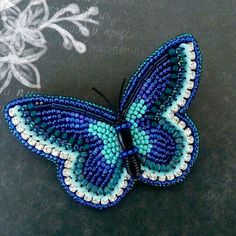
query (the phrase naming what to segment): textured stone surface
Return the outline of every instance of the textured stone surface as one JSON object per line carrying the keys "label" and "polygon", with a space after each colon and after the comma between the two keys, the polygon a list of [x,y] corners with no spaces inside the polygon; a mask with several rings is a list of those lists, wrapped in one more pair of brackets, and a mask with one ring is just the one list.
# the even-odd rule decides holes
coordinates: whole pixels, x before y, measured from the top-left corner
{"label": "textured stone surface", "polygon": [[[87,46],[87,53],[80,56],[73,51],[65,51],[62,47],[62,41],[54,32],[48,31],[46,35],[49,42],[47,54],[36,64],[41,73],[42,93],[53,95],[61,94],[89,100],[104,105],[104,102],[89,88],[96,87],[104,92],[117,105],[118,90],[123,78],[131,76],[141,62],[158,47],[168,39],[185,32],[191,33],[198,39],[203,56],[203,74],[198,94],[189,111],[199,130],[201,139],[199,157],[191,173],[183,183],[176,186],[163,189],[137,184],[134,189],[116,208],[100,211],[77,205],[62,189],[56,177],[56,170],[53,164],[37,156],[24,148],[10,133],[1,114],[0,123],[0,236],[39,235],[71,236],[76,235],[158,235],[162,236],[183,235],[236,235],[235,217],[236,209],[235,173],[236,161],[236,111],[235,107],[236,99],[236,39],[236,2],[229,0],[222,1],[218,0],[212,1],[199,0],[169,1],[152,0],[142,1],[127,0],[111,1],[107,0],[87,1],[76,1],[81,4],[81,8],[97,3],[100,10],[100,25],[91,38],[85,39]],[[0,96],[0,108],[15,97],[22,87],[24,95],[29,91],[16,82],[12,82],[10,89]],[[59,6],[72,1],[53,1],[49,4]]]}

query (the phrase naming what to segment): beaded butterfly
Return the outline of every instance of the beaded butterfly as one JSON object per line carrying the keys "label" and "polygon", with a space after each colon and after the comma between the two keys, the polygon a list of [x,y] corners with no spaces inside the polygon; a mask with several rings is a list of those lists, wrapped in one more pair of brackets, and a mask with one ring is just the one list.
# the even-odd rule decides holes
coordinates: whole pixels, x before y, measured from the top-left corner
{"label": "beaded butterfly", "polygon": [[123,95],[117,112],[90,103],[71,98],[50,96],[36,95],[18,99],[11,102],[6,106],[5,116],[14,135],[26,146],[34,152],[57,164],[58,177],[62,185],[70,196],[79,203],[100,209],[114,206],[126,195],[133,186],[136,180],[156,186],[168,186],[182,181],[190,170],[197,156],[199,139],[195,126],[185,113],[195,94],[198,86],[201,69],[201,59],[199,47],[192,35],[185,34],[169,41],[147,58],[131,79]]}

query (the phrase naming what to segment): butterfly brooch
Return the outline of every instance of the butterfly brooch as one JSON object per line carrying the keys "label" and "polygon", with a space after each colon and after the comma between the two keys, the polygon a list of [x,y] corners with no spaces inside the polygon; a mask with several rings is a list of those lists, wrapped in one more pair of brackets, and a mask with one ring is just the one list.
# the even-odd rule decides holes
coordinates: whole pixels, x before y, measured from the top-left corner
{"label": "butterfly brooch", "polygon": [[189,172],[197,156],[198,151],[199,137],[196,127],[186,114],[188,108],[197,90],[201,69],[201,57],[199,47],[193,36],[189,34],[184,34],[169,41],[149,56],[132,77],[123,95],[121,90],[119,109],[108,109],[88,102],[66,97],[35,95],[11,101],[5,108],[5,117],[13,134],[30,150],[55,163],[57,167],[57,175],[62,185],[70,196],[79,203],[96,208],[101,209],[116,205],[131,189],[137,180],[155,186],[169,186],[181,182]]}

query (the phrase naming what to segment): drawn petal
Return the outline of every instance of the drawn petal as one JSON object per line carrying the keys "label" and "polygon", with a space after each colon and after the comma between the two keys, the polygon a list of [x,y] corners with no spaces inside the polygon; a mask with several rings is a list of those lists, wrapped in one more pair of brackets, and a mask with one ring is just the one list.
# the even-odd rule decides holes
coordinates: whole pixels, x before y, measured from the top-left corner
{"label": "drawn petal", "polygon": [[47,47],[31,47],[33,48],[29,48],[25,49],[21,55],[21,57],[18,61],[22,62],[23,63],[28,63],[36,61],[40,58],[46,53],[47,49]]}
{"label": "drawn petal", "polygon": [[22,35],[18,32],[17,32],[13,34],[10,39],[10,43],[12,46],[12,47],[14,54],[19,55],[21,55],[24,50],[25,46],[25,42],[22,38]]}
{"label": "drawn petal", "polygon": [[1,41],[0,44],[0,58],[3,57],[5,57],[9,55],[10,51],[8,43],[4,41]]}
{"label": "drawn petal", "polygon": [[55,24],[51,24],[51,25],[47,27],[54,29],[55,30],[62,36],[63,40],[63,45],[67,50],[71,50],[74,46],[74,48],[77,52],[81,54],[86,52],[86,45],[83,43],[79,41],[75,40],[71,33],[70,33],[66,30],[60,26],[59,26]]}
{"label": "drawn petal", "polygon": [[37,28],[42,24],[48,20],[49,16],[49,11],[48,6],[45,0],[35,0],[37,1],[32,1],[20,15],[19,20],[19,24],[23,27],[32,27]]}
{"label": "drawn petal", "polygon": [[10,83],[12,78],[12,73],[9,69],[8,65],[6,64],[0,63],[0,93],[1,95],[2,91],[6,89]]}
{"label": "drawn petal", "polygon": [[0,12],[10,8],[14,7],[14,5],[15,5],[21,1],[22,0],[1,0],[0,5]]}
{"label": "drawn petal", "polygon": [[0,81],[3,81],[8,73],[9,69],[9,67],[7,63],[2,63],[1,61],[0,66]]}
{"label": "drawn petal", "polygon": [[44,37],[44,36],[39,30],[35,29],[23,28],[25,29],[22,29],[21,33],[23,37],[24,40],[30,44],[35,46],[38,47],[44,47],[45,43],[46,45],[46,41]]}
{"label": "drawn petal", "polygon": [[16,21],[21,11],[19,7],[13,6],[15,7],[9,8],[1,13],[1,17],[3,24],[6,29],[9,29],[14,30],[16,26]]}
{"label": "drawn petal", "polygon": [[35,88],[39,89],[41,87],[40,84],[40,75],[37,68],[32,64],[30,63],[26,64],[11,65],[12,72],[16,79],[21,83],[26,86],[30,88]]}

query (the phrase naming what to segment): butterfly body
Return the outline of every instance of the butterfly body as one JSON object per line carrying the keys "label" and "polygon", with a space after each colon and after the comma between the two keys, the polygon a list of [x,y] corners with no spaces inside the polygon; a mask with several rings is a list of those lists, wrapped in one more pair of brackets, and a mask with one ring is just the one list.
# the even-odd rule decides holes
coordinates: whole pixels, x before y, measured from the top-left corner
{"label": "butterfly body", "polygon": [[57,164],[58,177],[62,185],[71,197],[82,204],[101,209],[115,205],[129,192],[136,180],[156,186],[169,186],[182,181],[189,172],[197,156],[199,139],[197,129],[186,113],[198,86],[201,68],[201,57],[197,42],[191,35],[185,34],[169,41],[150,56],[139,68],[130,81],[120,102],[118,115],[112,110],[73,98],[39,95],[18,99],[9,103],[5,110],[5,116],[12,132],[24,145],[34,152]]}

